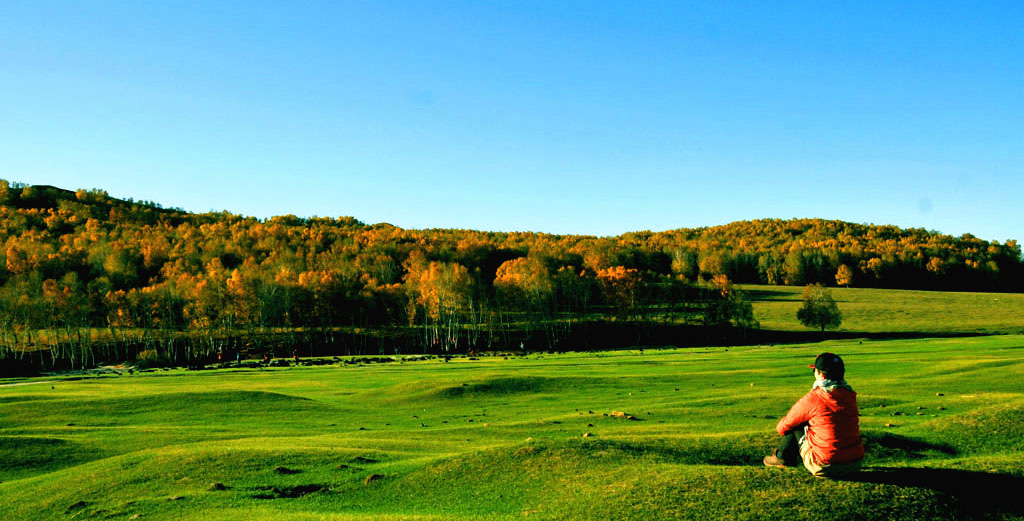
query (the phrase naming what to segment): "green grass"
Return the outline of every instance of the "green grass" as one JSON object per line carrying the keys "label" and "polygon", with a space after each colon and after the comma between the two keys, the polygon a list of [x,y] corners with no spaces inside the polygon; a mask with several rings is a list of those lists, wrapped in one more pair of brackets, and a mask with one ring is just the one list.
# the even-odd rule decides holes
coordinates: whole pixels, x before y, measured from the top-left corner
{"label": "green grass", "polygon": [[[942,292],[851,288],[831,288],[830,292],[842,315],[841,332],[888,333],[915,333],[941,335],[968,333],[997,334],[1007,333],[1024,334],[1024,294],[1001,293]],[[796,312],[801,307],[803,287],[746,285],[741,288],[748,291],[752,299],[756,318],[764,329],[787,331],[808,331],[796,320]]]}
{"label": "green grass", "polygon": [[[95,519],[357,520],[394,519],[1022,519],[1024,508],[1001,491],[1024,484],[1024,400],[1019,375],[1024,374],[1024,336],[1005,335],[958,339],[825,342],[817,345],[632,351],[411,362],[400,364],[193,372],[174,371],[73,380],[46,378],[1,381],[0,395],[0,520]],[[774,423],[812,383],[805,365],[824,349],[845,355],[850,383],[858,390],[870,469],[853,482],[815,479],[801,469],[766,469],[759,462],[776,440]],[[613,410],[632,414],[639,420],[615,419]]]}

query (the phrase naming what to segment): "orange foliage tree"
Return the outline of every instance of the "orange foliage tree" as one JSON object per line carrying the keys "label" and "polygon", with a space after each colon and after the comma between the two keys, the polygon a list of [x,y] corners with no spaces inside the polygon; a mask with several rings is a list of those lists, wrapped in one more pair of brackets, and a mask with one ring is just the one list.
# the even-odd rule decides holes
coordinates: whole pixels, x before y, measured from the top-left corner
{"label": "orange foliage tree", "polygon": [[641,276],[638,270],[621,266],[614,266],[604,269],[598,270],[596,276],[605,300],[613,307],[616,317],[621,320],[628,320],[635,313],[638,302],[638,292],[641,280]]}

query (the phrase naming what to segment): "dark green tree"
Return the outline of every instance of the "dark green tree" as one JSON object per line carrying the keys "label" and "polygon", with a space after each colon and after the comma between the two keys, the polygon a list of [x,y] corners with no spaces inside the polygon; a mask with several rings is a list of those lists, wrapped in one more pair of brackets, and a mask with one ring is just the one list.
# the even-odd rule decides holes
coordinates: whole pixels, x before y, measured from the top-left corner
{"label": "dark green tree", "polygon": [[797,312],[797,319],[806,327],[820,328],[823,333],[826,329],[834,329],[839,327],[842,319],[841,314],[828,289],[819,284],[806,285],[803,295],[803,305]]}

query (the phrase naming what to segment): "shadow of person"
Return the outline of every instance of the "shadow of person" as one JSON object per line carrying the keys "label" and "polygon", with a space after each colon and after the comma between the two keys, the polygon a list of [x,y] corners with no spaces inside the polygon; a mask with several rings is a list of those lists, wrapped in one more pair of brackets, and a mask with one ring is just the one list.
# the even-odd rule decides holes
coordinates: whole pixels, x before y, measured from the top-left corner
{"label": "shadow of person", "polygon": [[991,513],[999,511],[1016,515],[1024,515],[1024,500],[1021,496],[1024,491],[1024,476],[951,469],[900,467],[866,467],[856,474],[841,478],[846,481],[869,483],[928,489],[948,495],[958,507],[971,514]]}
{"label": "shadow of person", "polygon": [[904,461],[932,457],[939,455],[956,455],[957,451],[950,445],[934,443],[914,438],[887,433],[862,432],[866,451],[870,454],[870,457],[876,460]]}

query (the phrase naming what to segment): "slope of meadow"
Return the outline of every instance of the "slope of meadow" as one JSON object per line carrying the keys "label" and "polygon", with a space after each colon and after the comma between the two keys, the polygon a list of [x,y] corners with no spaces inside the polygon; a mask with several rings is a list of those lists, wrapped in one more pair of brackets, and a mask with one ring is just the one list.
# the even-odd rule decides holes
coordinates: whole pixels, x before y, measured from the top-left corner
{"label": "slope of meadow", "polygon": [[[913,333],[929,335],[1024,333],[1024,293],[949,292],[847,288],[829,288],[830,293],[842,314],[842,324],[837,331],[845,333]],[[751,297],[756,318],[763,329],[786,331],[807,331],[794,317],[802,304],[803,287],[784,286],[745,285],[741,286]]]}
{"label": "slope of meadow", "polygon": [[[1021,519],[1024,507],[1003,492],[1024,486],[1024,397],[1017,378],[1024,370],[1024,336],[1005,336],[928,340],[834,341],[816,345],[635,351],[420,361],[384,364],[190,372],[174,371],[83,379],[51,378],[0,381],[0,518],[7,520],[82,519],[521,519],[872,519]],[[766,469],[759,462],[775,442],[774,422],[811,385],[806,363],[824,349],[845,355],[851,384],[859,391],[863,431],[869,451],[868,470],[849,481],[816,480],[799,469]]]}

